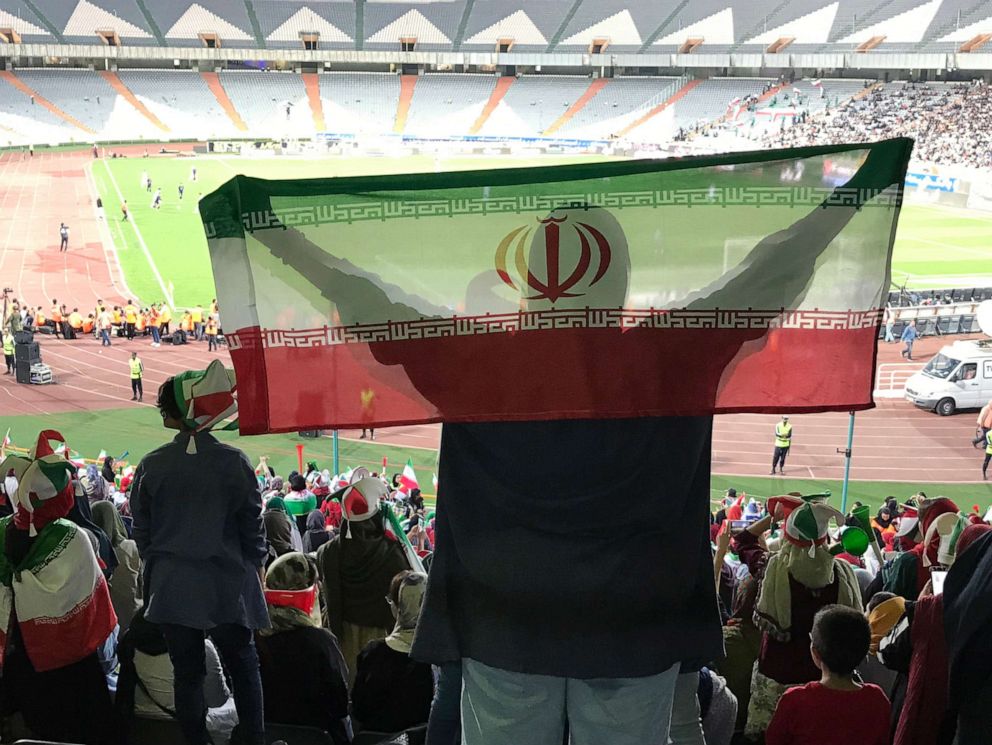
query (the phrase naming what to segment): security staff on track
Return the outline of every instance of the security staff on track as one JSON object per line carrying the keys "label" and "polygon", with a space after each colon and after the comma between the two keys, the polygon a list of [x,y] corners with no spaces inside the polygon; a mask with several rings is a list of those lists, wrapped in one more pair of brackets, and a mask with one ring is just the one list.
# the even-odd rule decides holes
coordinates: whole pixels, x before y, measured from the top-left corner
{"label": "security staff on track", "polygon": [[775,425],[775,444],[771,474],[775,475],[777,466],[780,474],[784,475],[784,466],[791,444],[791,440],[793,432],[792,426],[789,422],[789,416],[783,416],[780,422]]}

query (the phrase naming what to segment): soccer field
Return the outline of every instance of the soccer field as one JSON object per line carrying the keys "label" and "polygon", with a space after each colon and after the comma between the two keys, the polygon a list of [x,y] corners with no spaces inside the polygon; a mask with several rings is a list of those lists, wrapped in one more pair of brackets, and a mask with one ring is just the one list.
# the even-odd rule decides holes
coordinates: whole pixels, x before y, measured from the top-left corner
{"label": "soccer field", "polygon": [[[172,289],[175,305],[186,306],[209,302],[215,295],[206,242],[197,209],[197,200],[237,174],[266,178],[306,178],[434,171],[437,166],[445,170],[554,165],[589,160],[589,156],[522,158],[505,156],[448,158],[437,163],[429,156],[331,158],[314,160],[260,159],[221,156],[191,159],[135,158],[92,163],[94,179],[107,210],[108,224],[129,287],[145,303],[164,300]],[[901,214],[893,264],[893,284],[915,288],[992,286],[992,214],[907,203]],[[126,198],[132,218],[130,224],[123,223],[118,205]],[[158,211],[151,208],[152,196],[156,188],[162,187],[162,206]],[[143,172],[152,179],[152,194],[140,186]],[[192,166],[197,168],[197,182],[190,181]],[[179,200],[178,185],[185,186],[184,198]]]}

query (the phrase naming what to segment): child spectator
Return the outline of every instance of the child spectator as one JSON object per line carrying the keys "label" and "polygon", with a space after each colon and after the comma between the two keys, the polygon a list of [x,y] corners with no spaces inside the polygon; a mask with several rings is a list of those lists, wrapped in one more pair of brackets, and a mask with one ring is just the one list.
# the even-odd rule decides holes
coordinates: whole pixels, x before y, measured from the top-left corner
{"label": "child spectator", "polygon": [[815,664],[822,672],[820,681],[789,689],[781,699],[765,735],[765,745],[888,745],[890,704],[882,689],[872,684],[863,685],[855,680],[855,669],[868,654],[871,632],[867,619],[855,609],[832,604],[820,610],[816,615],[811,635],[810,653]]}

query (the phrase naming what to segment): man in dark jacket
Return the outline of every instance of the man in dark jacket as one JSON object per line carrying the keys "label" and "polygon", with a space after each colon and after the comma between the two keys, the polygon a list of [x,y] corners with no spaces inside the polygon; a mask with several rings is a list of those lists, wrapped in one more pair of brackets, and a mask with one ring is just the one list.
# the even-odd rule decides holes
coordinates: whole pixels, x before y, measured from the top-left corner
{"label": "man in dark jacket", "polygon": [[206,728],[204,640],[208,635],[214,642],[232,679],[240,724],[231,742],[246,745],[261,745],[264,737],[262,691],[253,630],[269,626],[261,580],[261,569],[267,554],[261,519],[261,499],[252,467],[244,453],[218,441],[208,432],[202,416],[191,420],[188,401],[196,396],[196,384],[217,371],[210,369],[169,378],[159,389],[158,404],[165,428],[180,430],[174,440],[147,454],[137,469],[131,495],[134,536],[145,565],[146,618],[162,627],[175,673],[175,701],[177,716],[188,745],[205,745],[209,740]]}

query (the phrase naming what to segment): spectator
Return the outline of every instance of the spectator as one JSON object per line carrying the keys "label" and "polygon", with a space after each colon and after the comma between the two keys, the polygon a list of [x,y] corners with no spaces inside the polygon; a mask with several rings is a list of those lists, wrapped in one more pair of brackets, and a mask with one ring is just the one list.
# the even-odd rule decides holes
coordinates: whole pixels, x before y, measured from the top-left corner
{"label": "spectator", "polygon": [[303,537],[303,543],[304,551],[309,554],[315,553],[319,548],[331,538],[331,534],[327,532],[325,517],[321,511],[316,509],[311,511],[307,517],[307,530]]}
{"label": "spectator", "polygon": [[266,574],[266,595],[271,626],[259,632],[258,645],[267,722],[317,727],[330,733],[336,745],[346,745],[349,741],[347,670],[336,638],[329,630],[320,627],[320,613],[316,602],[318,592],[316,567],[312,559],[296,551],[280,557],[270,565]]}
{"label": "spectator", "polygon": [[[886,572],[883,585],[884,590],[901,596],[908,600],[915,600],[929,580],[929,566],[937,563],[938,543],[932,543],[928,546],[925,541],[915,544],[911,550],[905,551],[895,558]],[[924,499],[919,507],[919,530],[925,537],[931,525],[940,515],[947,513],[956,514],[958,510],[956,504],[947,498],[941,497],[933,500]],[[923,558],[926,553],[926,564]]]}
{"label": "spectator", "polygon": [[5,714],[19,711],[27,727],[37,739],[100,745],[115,743],[112,703],[98,652],[117,625],[106,582],[85,532],[65,519],[75,501],[71,464],[52,450],[49,439],[63,440],[57,432],[43,431],[29,456],[8,456],[2,463],[5,491],[16,512],[2,520],[3,546],[0,556],[0,626],[5,632],[0,688]]}
{"label": "spectator", "polygon": [[131,492],[131,508],[134,518],[134,536],[145,564],[145,591],[148,621],[161,624],[175,673],[176,713],[188,745],[203,745],[207,740],[204,697],[204,639],[208,635],[215,643],[233,682],[241,740],[246,745],[262,745],[264,737],[261,684],[252,630],[269,626],[260,579],[266,552],[260,516],[261,506],[257,483],[247,457],[241,451],[217,441],[208,430],[236,410],[230,377],[218,360],[203,371],[191,371],[166,380],[159,389],[158,404],[165,428],[180,430],[173,441],[147,454],[137,469]]}
{"label": "spectator", "polygon": [[388,598],[390,608],[396,620],[393,631],[384,639],[372,641],[364,648],[359,657],[352,696],[354,716],[359,730],[389,733],[401,731],[428,722],[433,694],[433,674],[429,664],[414,661],[409,655],[426,588],[426,575],[404,570],[395,576],[390,584]]}
{"label": "spectator", "polygon": [[[121,638],[119,653],[121,668],[116,705],[121,720],[128,730],[133,716],[171,721],[176,719],[174,690],[175,677],[166,642],[161,627],[146,620],[143,607],[136,614],[129,629]],[[204,644],[206,677],[204,687],[204,703],[207,708],[205,725],[213,743],[222,743],[228,740],[237,722],[234,702],[228,689],[218,653],[212,641],[208,638]]]}
{"label": "spectator", "polygon": [[[879,642],[878,657],[889,668],[899,673],[893,693],[892,731],[894,745],[951,745],[954,738],[955,718],[948,706],[948,655],[943,622],[943,596],[934,594],[929,580],[917,600],[906,603],[906,612],[885,638]],[[953,565],[955,558],[954,543],[965,521],[956,514],[946,512],[930,522],[924,545],[935,547],[935,560],[931,562],[929,550],[924,553],[924,563],[929,573],[931,565],[936,569]]]}
{"label": "spectator", "polygon": [[296,522],[301,534],[306,531],[306,518],[317,506],[317,500],[315,496],[307,487],[306,479],[301,475],[297,473],[289,478],[290,489],[285,498],[286,511]]}
{"label": "spectator", "polygon": [[949,657],[949,701],[952,711],[957,711],[957,745],[985,745],[992,741],[992,718],[988,715],[992,707],[992,640],[988,631],[992,624],[992,529],[987,524],[971,525],[963,531],[956,545],[957,557],[946,578],[943,597],[944,625]]}
{"label": "spectator", "polygon": [[386,536],[388,507],[382,510],[380,502],[388,491],[382,481],[369,475],[364,469],[356,469],[352,482],[344,491],[342,498],[344,520],[340,533],[322,546],[317,553],[317,563],[321,579],[328,626],[340,641],[345,660],[353,678],[359,654],[370,641],[387,637],[393,624],[393,614],[386,598],[394,576],[414,565],[398,541],[397,530],[391,538]]}
{"label": "spectator", "polygon": [[906,345],[901,353],[901,356],[912,362],[912,347],[918,335],[915,321],[911,320],[904,329],[901,336],[901,341]]}
{"label": "spectator", "polygon": [[277,557],[293,552],[301,552],[303,548],[302,541],[294,520],[287,513],[285,502],[282,497],[275,496],[268,499],[265,504],[265,510],[263,514],[264,532],[270,548],[270,553]]}
{"label": "spectator", "polygon": [[[828,523],[831,517],[842,527],[845,516],[828,505],[790,502],[783,503],[780,514],[791,508],[785,523],[784,540],[779,551],[769,557],[760,581],[760,589],[754,613],[754,623],[763,632],[761,646],[751,685],[746,732],[752,738],[765,730],[779,699],[788,687],[818,680],[821,672],[807,653],[807,643],[816,612],[827,605],[838,604],[861,611],[861,592],[852,567],[847,562],[834,558],[826,548]],[[756,539],[754,533],[746,531],[740,537],[750,544]],[[778,504],[770,504],[769,509],[778,510]]]}
{"label": "spectator", "polygon": [[122,518],[112,503],[108,501],[99,501],[92,506],[93,522],[108,536],[118,563],[109,581],[111,598],[121,629],[121,633],[125,632],[140,605],[141,595],[141,564],[136,543],[128,538]]}
{"label": "spectator", "polygon": [[883,691],[875,685],[863,685],[855,680],[856,670],[868,651],[870,638],[869,625],[864,616],[855,609],[837,605],[829,605],[818,611],[814,619],[809,648],[813,663],[821,672],[820,680],[790,689],[782,696],[764,738],[767,745],[889,745],[889,703]]}

